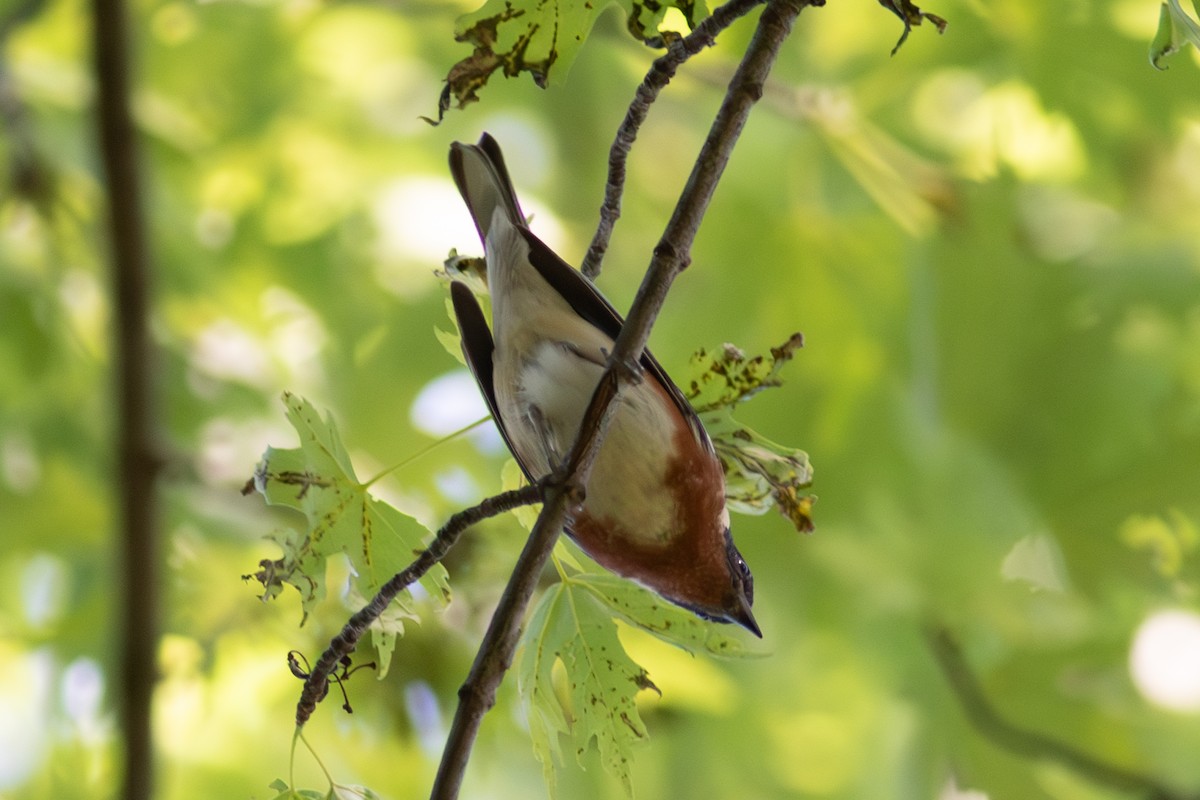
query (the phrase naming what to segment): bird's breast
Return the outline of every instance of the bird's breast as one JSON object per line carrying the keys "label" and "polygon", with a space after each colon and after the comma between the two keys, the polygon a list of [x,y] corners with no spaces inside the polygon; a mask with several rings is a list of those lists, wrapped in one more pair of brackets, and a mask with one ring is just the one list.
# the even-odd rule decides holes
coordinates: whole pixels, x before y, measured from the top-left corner
{"label": "bird's breast", "polygon": [[[644,382],[623,388],[616,401],[617,407],[585,487],[586,497],[583,512],[606,538],[657,546],[669,545],[677,531],[677,495],[679,432],[691,437],[684,420],[655,381],[648,377]],[[580,345],[545,340],[508,359],[497,353],[495,383],[503,421],[519,457],[534,477],[547,474],[559,464],[551,462],[554,453],[563,461],[577,436],[584,414],[604,370],[601,348],[586,353]]]}

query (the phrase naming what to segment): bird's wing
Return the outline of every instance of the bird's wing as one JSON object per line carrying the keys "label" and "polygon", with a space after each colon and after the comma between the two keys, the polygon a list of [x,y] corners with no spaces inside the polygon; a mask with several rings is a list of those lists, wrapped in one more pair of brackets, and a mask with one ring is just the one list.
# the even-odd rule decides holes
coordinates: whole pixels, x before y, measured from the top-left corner
{"label": "bird's wing", "polygon": [[[615,341],[624,323],[622,317],[603,296],[591,281],[563,260],[526,227],[521,225],[520,229],[529,246],[529,259],[537,271],[567,302],[576,313]],[[711,454],[715,452],[710,439],[694,409],[647,348],[642,355],[641,366],[663,386],[697,438]]]}
{"label": "bird's wing", "polygon": [[528,470],[518,455],[500,414],[494,388],[493,375],[493,360],[494,344],[491,332],[480,306],[469,288],[461,281],[453,281],[450,288],[452,301],[460,332],[462,349],[468,365],[482,392],[493,419],[509,450],[528,479],[533,482]]}
{"label": "bird's wing", "polygon": [[[518,201],[498,143],[485,132],[475,146],[456,142],[451,145],[450,160],[451,173],[469,209],[482,241],[486,243],[488,231],[497,208],[501,208],[528,243],[530,261],[537,271],[567,302],[577,314],[615,341],[623,324],[622,317],[589,280],[562,259],[529,230]],[[697,415],[679,389],[647,349],[639,362],[664,388],[698,440],[711,453],[716,454],[710,439]],[[498,425],[501,429],[491,378],[491,354],[493,346],[490,332],[482,322],[486,338],[488,380],[484,390]],[[464,286],[460,295],[474,306],[479,321],[483,322],[483,316],[469,291]],[[455,307],[458,314],[460,298],[455,296]],[[464,329],[464,353],[468,346]],[[479,369],[471,366],[479,380]],[[468,352],[468,362],[474,357]]]}

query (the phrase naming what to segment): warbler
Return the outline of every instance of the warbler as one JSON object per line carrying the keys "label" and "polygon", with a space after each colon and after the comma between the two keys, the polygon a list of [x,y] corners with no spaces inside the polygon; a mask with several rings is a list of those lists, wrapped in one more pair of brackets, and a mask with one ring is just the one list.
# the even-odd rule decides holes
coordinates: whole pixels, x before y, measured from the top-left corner
{"label": "warbler", "polygon": [[[519,204],[497,142],[485,132],[477,144],[452,143],[449,167],[483,242],[492,312],[491,329],[470,289],[463,282],[452,282],[451,292],[465,356],[501,434],[522,470],[532,482],[549,474],[565,462],[624,321],[588,278],[562,260],[530,230]],[[723,469],[701,420],[649,351],[642,354],[643,379],[619,390],[616,410],[585,486],[585,499],[564,530],[594,560],[612,572],[635,581],[705,619],[739,624],[761,638],[761,631],[752,614],[753,578],[731,535]]]}

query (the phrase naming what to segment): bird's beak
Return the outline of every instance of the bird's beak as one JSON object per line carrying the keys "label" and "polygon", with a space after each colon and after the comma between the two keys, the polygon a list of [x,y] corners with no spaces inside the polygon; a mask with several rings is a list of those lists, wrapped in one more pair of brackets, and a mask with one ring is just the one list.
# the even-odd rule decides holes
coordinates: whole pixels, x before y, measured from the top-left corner
{"label": "bird's beak", "polygon": [[736,595],[735,606],[731,611],[729,615],[729,620],[742,626],[759,638],[762,638],[762,633],[752,613],[750,603],[744,592],[739,590],[734,594]]}

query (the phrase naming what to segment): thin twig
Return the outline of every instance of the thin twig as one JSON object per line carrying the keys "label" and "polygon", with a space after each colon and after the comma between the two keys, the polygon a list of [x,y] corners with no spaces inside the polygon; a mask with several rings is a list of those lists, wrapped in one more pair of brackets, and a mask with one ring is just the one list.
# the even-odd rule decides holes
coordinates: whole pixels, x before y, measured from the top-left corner
{"label": "thin twig", "polygon": [[755,34],[735,74],[667,228],[655,249],[651,264],[638,294],[640,300],[644,294],[657,298],[650,303],[634,303],[614,352],[618,351],[623,337],[634,332],[648,331],[662,303],[670,283],[690,264],[690,250],[710,200],[753,106],[761,97],[769,72],[801,9],[808,6],[823,6],[825,0],[770,0],[760,17]]}
{"label": "thin twig", "polygon": [[155,452],[151,381],[154,361],[147,326],[150,275],[141,205],[136,134],[129,107],[129,73],[125,7],[121,0],[94,0],[92,19],[98,131],[108,210],[115,330],[118,462],[116,479],[120,500],[123,577],[120,717],[124,741],[124,799],[147,800],[153,795],[153,748],[151,732],[151,700],[156,678],[159,596],[156,476],[159,464]]}
{"label": "thin twig", "polygon": [[343,657],[352,653],[361,637],[401,591],[419,579],[431,568],[442,560],[465,530],[483,520],[525,505],[536,503],[542,499],[542,488],[538,483],[499,494],[483,501],[476,506],[454,514],[438,532],[428,547],[406,568],[395,575],[383,585],[369,603],[352,616],[338,635],[334,637],[307,677],[296,710],[296,724],[299,728],[305,724],[325,694],[329,678]]}
{"label": "thin twig", "polygon": [[494,705],[496,691],[513,658],[524,614],[539,576],[572,506],[581,502],[583,486],[617,406],[613,402],[621,385],[637,379],[639,359],[672,281],[689,263],[691,247],[708,202],[753,104],[762,95],[762,85],[801,8],[810,5],[822,5],[824,0],[770,0],[759,21],[758,27],[723,102],[673,216],[654,255],[622,331],[615,341],[606,372],[593,395],[563,475],[555,477],[547,487],[545,506],[516,565],[467,678],[459,693],[460,700],[431,795],[432,800],[454,800],[458,797],[469,756],[484,715]]}
{"label": "thin twig", "polygon": [[620,206],[625,180],[628,155],[640,129],[659,93],[672,79],[680,66],[690,58],[715,43],[716,35],[765,0],[730,0],[717,8],[688,35],[668,42],[669,51],[654,61],[643,81],[638,88],[610,149],[608,174],[604,201],[601,207],[598,227],[581,266],[582,273],[590,279],[595,279],[599,274],[612,232],[621,212]]}
{"label": "thin twig", "polygon": [[926,632],[930,647],[967,717],[977,730],[1001,747],[1030,759],[1049,759],[1058,762],[1095,782],[1125,792],[1136,792],[1152,800],[1200,800],[1200,793],[1187,793],[1169,788],[1152,777],[1107,763],[1066,743],[1041,733],[1020,727],[1001,717],[991,705],[980,683],[969,667],[958,643],[946,629],[932,626]]}

